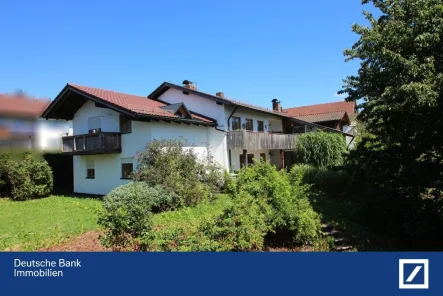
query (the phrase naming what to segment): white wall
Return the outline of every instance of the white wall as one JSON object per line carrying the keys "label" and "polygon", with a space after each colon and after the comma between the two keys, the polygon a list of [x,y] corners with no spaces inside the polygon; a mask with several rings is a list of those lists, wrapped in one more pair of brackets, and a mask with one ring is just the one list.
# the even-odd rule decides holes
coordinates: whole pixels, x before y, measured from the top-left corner
{"label": "white wall", "polygon": [[[241,118],[241,125],[245,124],[247,119],[253,119],[253,131],[258,132],[258,125],[257,121],[264,121],[264,132],[282,131],[282,122],[281,118],[263,113],[250,110],[239,106],[232,116]],[[229,117],[234,109],[234,107],[230,106],[225,108],[226,123]],[[232,130],[232,120],[230,120],[229,130]]]}
{"label": "white wall", "polygon": [[100,116],[101,118],[101,128],[103,132],[119,132],[119,113],[107,108],[103,108],[95,107],[95,103],[91,101],[88,101],[75,113],[73,123],[73,131],[74,135],[88,134],[88,118]]}
{"label": "white wall", "polygon": [[[104,195],[119,185],[125,184],[131,181],[121,179],[121,158],[136,157],[137,152],[144,149],[147,143],[155,139],[171,139],[182,137],[187,140],[188,144],[207,149],[214,156],[216,161],[226,169],[228,169],[228,164],[226,146],[226,138],[223,132],[215,130],[213,127],[209,127],[174,123],[158,122],[150,122],[132,121],[132,132],[130,133],[121,135],[122,152],[118,154],[78,156],[74,156],[74,192],[83,193]],[[109,132],[118,132],[119,126],[119,117],[118,113],[108,109],[94,107],[95,105],[88,102],[76,113],[73,121],[74,135],[83,134],[88,133],[88,117],[103,116],[102,125],[102,131]],[[87,159],[94,159],[95,179],[86,179]],[[134,158],[134,170],[138,164]]]}
{"label": "white wall", "polygon": [[189,110],[217,120],[218,128],[223,129],[225,124],[225,116],[224,105],[218,105],[215,101],[192,94],[186,95],[180,90],[170,88],[169,90],[159,97],[159,99],[165,102],[173,104],[178,103],[184,103]]}
{"label": "white wall", "polygon": [[[121,158],[124,158],[119,154],[107,154],[103,155],[73,156],[74,178],[74,192],[81,193],[103,195],[108,193],[116,187],[130,182],[130,180],[121,179]],[[86,177],[87,159],[91,159],[94,161],[95,179],[87,179]]]}

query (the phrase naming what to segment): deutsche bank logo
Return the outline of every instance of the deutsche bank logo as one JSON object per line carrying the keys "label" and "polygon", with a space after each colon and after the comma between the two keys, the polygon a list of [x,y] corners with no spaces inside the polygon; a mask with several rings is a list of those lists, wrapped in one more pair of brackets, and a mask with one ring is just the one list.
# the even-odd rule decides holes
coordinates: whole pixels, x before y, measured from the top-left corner
{"label": "deutsche bank logo", "polygon": [[399,289],[429,289],[429,259],[399,259]]}

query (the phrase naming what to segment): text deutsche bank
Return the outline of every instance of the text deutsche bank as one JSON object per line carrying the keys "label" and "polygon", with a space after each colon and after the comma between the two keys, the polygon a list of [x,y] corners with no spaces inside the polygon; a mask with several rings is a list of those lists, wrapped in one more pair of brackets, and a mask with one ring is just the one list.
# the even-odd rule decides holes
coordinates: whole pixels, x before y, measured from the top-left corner
{"label": "text deutsche bank", "polygon": [[78,260],[70,260],[60,259],[56,261],[47,259],[43,260],[26,260],[14,259],[14,277],[63,277],[63,269],[70,268],[81,268],[81,261],[77,259]]}

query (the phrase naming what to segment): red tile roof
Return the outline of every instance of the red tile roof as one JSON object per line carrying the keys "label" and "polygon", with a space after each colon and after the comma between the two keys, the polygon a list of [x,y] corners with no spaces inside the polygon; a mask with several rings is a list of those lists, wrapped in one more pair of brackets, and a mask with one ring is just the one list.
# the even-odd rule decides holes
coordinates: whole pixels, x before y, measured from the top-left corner
{"label": "red tile roof", "polygon": [[[112,91],[73,84],[67,84],[71,87],[93,96],[117,106],[122,108],[133,112],[140,115],[150,115],[163,117],[170,118],[179,118],[179,116],[174,114],[169,110],[162,109],[161,107],[166,106],[167,104],[150,99],[146,97],[139,96]],[[194,119],[210,123],[214,121],[197,115],[191,112]]]}
{"label": "red tile roof", "polygon": [[295,116],[295,118],[312,123],[321,122],[334,121],[341,120],[345,117],[346,111],[337,111],[335,112],[331,112],[316,114],[312,114],[300,116]]}
{"label": "red tile roof", "polygon": [[48,99],[38,99],[25,96],[14,95],[6,94],[0,94],[0,115],[5,116],[15,116],[27,118],[36,118],[40,117],[44,110],[47,108],[51,101]]}
{"label": "red tile roof", "polygon": [[304,106],[291,108],[283,109],[283,113],[288,116],[294,117],[310,115],[328,113],[342,111],[346,111],[350,117],[352,115],[355,113],[355,106],[356,106],[355,102],[351,102],[339,101],[341,102],[336,102],[320,104]]}

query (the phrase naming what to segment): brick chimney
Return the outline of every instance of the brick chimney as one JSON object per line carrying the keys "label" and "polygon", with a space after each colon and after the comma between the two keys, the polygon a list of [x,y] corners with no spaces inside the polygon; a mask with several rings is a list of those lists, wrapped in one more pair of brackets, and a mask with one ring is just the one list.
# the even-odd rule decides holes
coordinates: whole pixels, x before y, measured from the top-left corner
{"label": "brick chimney", "polygon": [[216,95],[217,97],[224,98],[224,93],[222,92],[217,92]]}
{"label": "brick chimney", "polygon": [[272,102],[273,111],[282,112],[281,102],[279,100],[275,99],[273,99]]}
{"label": "brick chimney", "polygon": [[193,83],[194,82],[187,80],[185,80],[182,82],[183,86],[183,87],[193,90],[197,91],[195,90],[197,90],[197,85]]}

